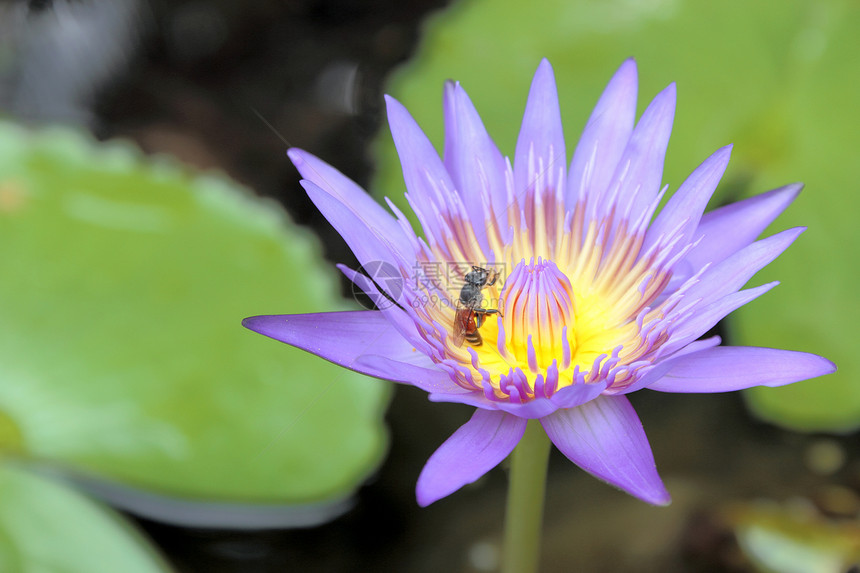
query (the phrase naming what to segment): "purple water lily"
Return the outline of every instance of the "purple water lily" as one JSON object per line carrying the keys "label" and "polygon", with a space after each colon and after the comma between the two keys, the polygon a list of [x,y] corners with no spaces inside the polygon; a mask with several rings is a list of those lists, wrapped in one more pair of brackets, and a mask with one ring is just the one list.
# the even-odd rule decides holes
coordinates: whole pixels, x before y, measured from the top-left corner
{"label": "purple water lily", "polygon": [[[466,403],[477,410],[430,458],[418,479],[417,499],[423,507],[478,479],[509,455],[522,437],[529,419],[539,419],[549,438],[566,457],[591,474],[652,504],[669,503],[643,428],[625,394],[644,388],[666,392],[725,392],[758,385],[777,386],[833,372],[834,364],[814,354],[766,348],[720,346],[720,337],[698,339],[727,314],[771,289],[776,283],[741,290],[747,281],[791,244],[804,228],[790,229],[758,241],[754,240],[797,195],[802,185],[794,184],[702,214],[728,163],[731,147],[720,148],[697,168],[654,216],[666,188],[661,189],[662,169],[675,108],[675,85],[660,91],[636,123],[637,74],[634,60],[626,61],[610,81],[587,124],[568,166],[552,66],[544,59],[533,80],[513,161],[503,156],[493,142],[460,84],[447,83],[443,97],[446,135],[443,160],[402,104],[387,97],[388,118],[408,190],[407,199],[424,229],[420,239],[402,213],[388,200],[393,215],[337,170],[302,149],[288,151],[310,198],[348,243],[363,267],[380,261],[395,274],[398,292],[391,292],[384,281],[341,267],[350,279],[381,303],[379,310],[251,317],[244,326],[364,374],[413,385],[428,392],[431,401]],[[494,275],[500,269],[510,271],[493,284],[479,284],[481,307],[457,299],[472,264]],[[458,268],[454,287],[426,270]],[[479,333],[462,342],[464,327]]]}

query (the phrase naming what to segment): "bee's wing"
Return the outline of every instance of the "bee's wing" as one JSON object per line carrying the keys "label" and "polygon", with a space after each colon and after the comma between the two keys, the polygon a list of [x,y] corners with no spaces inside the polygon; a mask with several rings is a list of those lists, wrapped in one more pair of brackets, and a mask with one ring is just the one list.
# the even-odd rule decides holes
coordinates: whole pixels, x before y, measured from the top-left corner
{"label": "bee's wing", "polygon": [[471,319],[471,310],[467,308],[458,308],[455,315],[453,327],[453,342],[455,346],[459,347],[463,344],[468,327],[469,322]]}

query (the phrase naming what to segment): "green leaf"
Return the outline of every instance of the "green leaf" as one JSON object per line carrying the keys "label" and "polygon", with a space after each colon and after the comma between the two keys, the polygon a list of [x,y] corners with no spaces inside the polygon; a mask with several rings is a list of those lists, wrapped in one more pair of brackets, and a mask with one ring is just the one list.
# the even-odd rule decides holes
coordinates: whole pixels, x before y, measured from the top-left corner
{"label": "green leaf", "polygon": [[10,124],[0,124],[0,277],[0,407],[15,423],[26,454],[58,463],[79,473],[162,494],[200,500],[283,504],[338,501],[350,495],[382,459],[387,441],[382,417],[389,393],[388,384],[361,376],[241,328],[241,320],[249,315],[327,311],[346,307],[337,294],[337,280],[323,260],[317,241],[307,232],[294,226],[274,203],[257,200],[221,176],[192,176],[167,160],[144,161],[132,147],[116,143],[99,145],[80,135],[63,129],[31,134]]}
{"label": "green leaf", "polygon": [[169,568],[142,537],[119,516],[62,485],[15,467],[1,466],[0,471],[0,570],[7,572],[32,573],[166,573]]}
{"label": "green leaf", "polygon": [[[811,228],[790,251],[753,281],[757,284],[778,278],[784,282],[780,288],[733,315],[733,343],[779,347],[817,352],[835,361],[841,370],[835,375],[778,389],[756,390],[748,396],[756,411],[779,423],[808,429],[847,428],[860,424],[860,356],[854,350],[860,305],[855,304],[859,270],[853,261],[860,246],[860,228],[853,222],[860,200],[854,190],[860,174],[855,156],[860,94],[859,11],[847,0],[697,2],[693,0],[659,0],[654,2],[542,0],[479,0],[459,3],[430,22],[416,57],[395,76],[387,90],[407,107],[440,150],[443,139],[442,86],[449,77],[461,81],[503,153],[512,156],[531,77],[541,57],[549,58],[556,72],[569,155],[607,80],[626,57],[636,57],[640,73],[639,110],[670,81],[678,81],[678,107],[663,180],[674,190],[694,168],[718,147],[735,142],[733,158],[713,206],[799,180],[807,182],[807,189],[772,230],[807,224]],[[401,170],[387,130],[383,130],[376,147],[381,166],[374,188],[404,207]]]}
{"label": "green leaf", "polygon": [[798,507],[788,508],[772,503],[756,503],[735,506],[725,513],[742,553],[757,571],[780,573],[811,572],[830,572],[837,573],[850,570],[860,557],[857,547],[860,540],[857,530],[850,523],[828,520],[808,511],[798,511]]}

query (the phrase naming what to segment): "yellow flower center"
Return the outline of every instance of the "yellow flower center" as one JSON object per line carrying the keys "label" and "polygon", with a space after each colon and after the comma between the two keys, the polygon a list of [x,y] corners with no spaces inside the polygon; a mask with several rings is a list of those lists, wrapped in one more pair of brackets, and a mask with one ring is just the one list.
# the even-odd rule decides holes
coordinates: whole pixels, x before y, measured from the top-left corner
{"label": "yellow flower center", "polygon": [[[492,261],[493,271],[508,271],[506,277],[481,289],[481,309],[501,311],[497,314],[479,314],[474,326],[463,320],[460,286],[445,289],[425,286],[426,299],[443,298],[449,303],[415,308],[423,318],[422,336],[436,348],[430,357],[466,389],[482,390],[488,398],[518,402],[549,396],[565,386],[605,381],[614,391],[633,383],[639,370],[651,364],[668,338],[668,313],[680,303],[683,292],[660,298],[671,277],[672,260],[684,254],[675,249],[676,236],[665,236],[643,250],[646,226],[660,198],[634,222],[612,208],[595,217],[600,210],[581,201],[569,209],[564,205],[564,169],[546,169],[540,160],[534,161],[532,184],[520,200],[513,192],[513,177],[510,165],[507,172],[508,192],[503,209],[486,201],[486,247],[482,247],[465,215],[453,208],[436,222],[439,230],[423,249],[425,262],[460,261],[459,266],[466,269]],[[456,331],[465,325],[478,328],[479,337],[469,336],[465,343]],[[460,285],[465,285],[465,272],[460,275]]]}

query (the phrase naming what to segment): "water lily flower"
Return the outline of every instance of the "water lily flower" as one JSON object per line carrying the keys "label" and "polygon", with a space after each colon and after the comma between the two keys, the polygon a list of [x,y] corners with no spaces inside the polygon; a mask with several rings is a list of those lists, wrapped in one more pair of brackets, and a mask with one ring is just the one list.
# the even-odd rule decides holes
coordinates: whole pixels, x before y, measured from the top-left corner
{"label": "water lily flower", "polygon": [[[423,229],[420,238],[401,211],[388,199],[388,211],[352,181],[320,159],[298,148],[288,150],[310,198],[347,242],[363,267],[382,264],[390,273],[374,277],[340,267],[353,282],[380,302],[378,310],[251,317],[244,326],[364,374],[415,386],[429,393],[430,401],[464,403],[476,407],[475,414],[433,453],[417,480],[417,500],[423,507],[478,479],[512,453],[531,419],[538,419],[550,440],[567,458],[596,477],[654,505],[670,502],[643,428],[626,395],[642,388],[665,392],[727,392],[758,385],[777,386],[833,372],[834,364],[814,354],[767,348],[721,346],[719,337],[699,339],[727,314],[770,290],[776,283],[742,289],[750,278],[785,250],[804,229],[793,228],[756,241],[757,237],[796,197],[802,185],[793,184],[702,214],[729,162],[730,146],[719,149],[694,170],[655,216],[664,192],[662,170],[675,109],[675,84],[659,92],[636,123],[637,72],[634,60],[623,62],[600,98],[568,163],[554,76],[549,62],[542,61],[534,76],[512,162],[497,149],[465,91],[455,82],[444,89],[445,148],[442,159],[406,109],[391,97],[386,98],[389,124],[402,165],[408,201]],[[483,305],[477,314],[457,314],[472,307],[457,300],[472,265],[493,275],[502,268],[506,277],[477,284]],[[420,269],[460,266],[454,287]],[[464,325],[479,333],[479,340],[461,340]]]}

